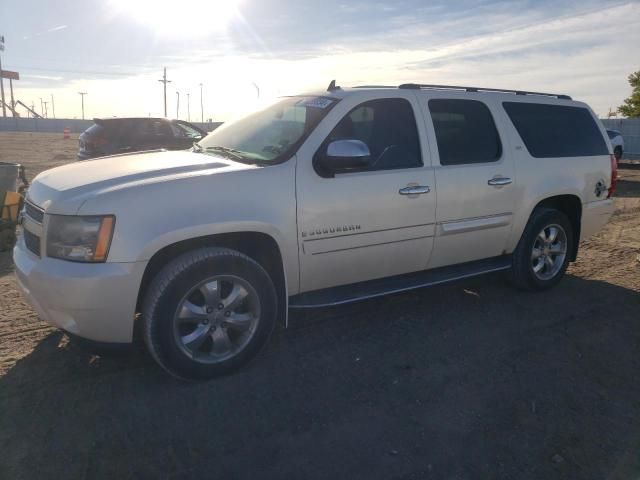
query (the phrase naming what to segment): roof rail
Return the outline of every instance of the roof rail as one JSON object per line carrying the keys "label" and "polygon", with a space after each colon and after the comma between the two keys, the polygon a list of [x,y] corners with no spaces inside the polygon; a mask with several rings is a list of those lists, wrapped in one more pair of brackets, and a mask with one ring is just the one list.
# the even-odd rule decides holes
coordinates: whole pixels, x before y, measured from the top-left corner
{"label": "roof rail", "polygon": [[470,92],[488,92],[511,93],[518,95],[535,95],[553,97],[560,99],[571,100],[571,97],[567,95],[559,94],[536,92],[518,90],[502,89],[493,88],[473,87],[460,86],[440,85],[425,84],[405,83],[407,84],[402,84],[397,88],[404,89],[427,89],[450,90],[458,90]]}
{"label": "roof rail", "polygon": [[384,89],[395,88],[399,88],[395,85],[358,85],[351,88],[360,89],[370,89],[379,88]]}

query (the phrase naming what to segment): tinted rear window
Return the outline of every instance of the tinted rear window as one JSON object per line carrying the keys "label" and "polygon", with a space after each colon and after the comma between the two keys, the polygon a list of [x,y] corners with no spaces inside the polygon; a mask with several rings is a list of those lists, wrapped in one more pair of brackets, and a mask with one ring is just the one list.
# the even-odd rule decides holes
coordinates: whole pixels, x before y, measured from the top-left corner
{"label": "tinted rear window", "polygon": [[612,139],[616,137],[621,135],[620,132],[612,130],[607,130],[607,133],[610,139]]}
{"label": "tinted rear window", "polygon": [[104,129],[101,125],[96,124],[92,124],[85,132],[86,134],[91,135],[97,135],[101,133]]}
{"label": "tinted rear window", "polygon": [[514,102],[503,102],[504,107],[530,154],[538,158],[591,156],[608,154],[608,148],[598,127],[592,115],[586,108],[580,107]]}

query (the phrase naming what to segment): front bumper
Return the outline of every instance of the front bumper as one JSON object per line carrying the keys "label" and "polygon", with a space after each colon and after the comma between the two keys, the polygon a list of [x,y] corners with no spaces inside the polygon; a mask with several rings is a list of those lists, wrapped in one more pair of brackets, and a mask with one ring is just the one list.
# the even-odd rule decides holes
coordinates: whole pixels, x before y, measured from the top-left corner
{"label": "front bumper", "polygon": [[57,327],[84,338],[100,342],[119,343],[130,343],[132,339],[137,297],[146,262],[122,263],[77,263],[45,257],[40,258],[26,249],[24,239],[20,236],[13,253],[18,284],[27,300],[43,320]]}

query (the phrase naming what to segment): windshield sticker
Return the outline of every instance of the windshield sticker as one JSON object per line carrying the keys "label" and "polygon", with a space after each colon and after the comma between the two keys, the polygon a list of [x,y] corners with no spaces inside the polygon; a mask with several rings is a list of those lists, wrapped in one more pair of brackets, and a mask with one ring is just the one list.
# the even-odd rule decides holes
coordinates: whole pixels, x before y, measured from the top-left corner
{"label": "windshield sticker", "polygon": [[323,109],[329,106],[335,102],[335,100],[330,98],[322,97],[315,97],[317,98],[305,99],[301,100],[297,105],[308,107],[320,108]]}

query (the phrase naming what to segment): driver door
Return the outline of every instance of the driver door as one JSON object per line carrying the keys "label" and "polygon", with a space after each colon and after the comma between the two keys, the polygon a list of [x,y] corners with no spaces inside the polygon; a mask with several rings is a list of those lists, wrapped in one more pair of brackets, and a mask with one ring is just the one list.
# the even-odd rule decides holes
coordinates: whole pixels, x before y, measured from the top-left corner
{"label": "driver door", "polygon": [[[312,141],[305,143],[298,153],[297,183],[298,232],[301,292],[357,282],[426,269],[432,247],[435,224],[435,184],[421,116],[416,114],[415,98],[410,94],[386,92],[385,97],[359,101],[357,96],[345,98],[330,112]],[[327,178],[314,164],[313,159],[318,152],[325,152],[330,141],[341,139],[360,140],[368,146],[374,163],[367,167],[341,172]],[[422,193],[409,193],[420,191],[413,187],[422,187]]]}

